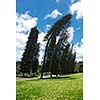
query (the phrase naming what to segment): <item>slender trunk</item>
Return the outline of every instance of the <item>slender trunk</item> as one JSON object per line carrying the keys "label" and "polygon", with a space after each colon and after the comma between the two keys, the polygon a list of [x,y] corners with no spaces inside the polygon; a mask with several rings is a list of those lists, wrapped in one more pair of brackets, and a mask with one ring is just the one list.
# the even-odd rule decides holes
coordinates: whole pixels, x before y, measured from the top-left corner
{"label": "slender trunk", "polygon": [[56,74],[56,79],[58,76],[58,74]]}
{"label": "slender trunk", "polygon": [[46,45],[45,50],[43,62],[43,65],[41,71],[41,77],[40,77],[42,80],[43,76],[43,69],[45,68],[45,64],[47,52],[47,49],[49,44],[50,38],[49,38]]}
{"label": "slender trunk", "polygon": [[23,78],[25,76],[23,71]]}
{"label": "slender trunk", "polygon": [[50,78],[52,78],[52,71],[50,74]]}
{"label": "slender trunk", "polygon": [[41,76],[40,79],[44,78],[43,77],[43,72],[41,72]]}
{"label": "slender trunk", "polygon": [[44,78],[43,77],[43,70],[45,67],[45,62],[47,51],[47,49],[49,42],[48,40],[45,50],[43,62],[43,65],[41,69],[41,75],[40,79]]}
{"label": "slender trunk", "polygon": [[35,74],[33,72],[33,77],[35,77]]}
{"label": "slender trunk", "polygon": [[30,72],[28,72],[28,75],[30,75]]}

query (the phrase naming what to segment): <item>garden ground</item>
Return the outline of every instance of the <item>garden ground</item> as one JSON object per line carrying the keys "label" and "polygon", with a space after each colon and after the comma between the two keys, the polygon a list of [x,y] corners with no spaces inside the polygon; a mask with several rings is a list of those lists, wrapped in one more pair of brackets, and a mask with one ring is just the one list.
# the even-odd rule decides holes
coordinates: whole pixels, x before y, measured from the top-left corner
{"label": "garden ground", "polygon": [[57,78],[55,78],[55,77],[51,79],[49,77],[43,78],[45,79],[33,78],[16,78],[16,100],[83,100],[83,74],[81,73],[77,73],[79,74],[75,74],[60,76]]}

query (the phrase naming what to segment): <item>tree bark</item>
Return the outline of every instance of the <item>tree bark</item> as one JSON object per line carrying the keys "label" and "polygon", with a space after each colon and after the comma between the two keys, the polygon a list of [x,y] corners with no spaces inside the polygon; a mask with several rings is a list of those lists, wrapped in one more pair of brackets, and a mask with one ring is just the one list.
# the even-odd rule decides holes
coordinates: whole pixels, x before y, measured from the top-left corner
{"label": "tree bark", "polygon": [[58,74],[56,74],[56,79],[58,76]]}
{"label": "tree bark", "polygon": [[23,77],[25,77],[24,72],[23,73]]}
{"label": "tree bark", "polygon": [[40,79],[43,79],[43,72],[41,72],[41,76]]}
{"label": "tree bark", "polygon": [[52,71],[50,74],[50,78],[52,78]]}

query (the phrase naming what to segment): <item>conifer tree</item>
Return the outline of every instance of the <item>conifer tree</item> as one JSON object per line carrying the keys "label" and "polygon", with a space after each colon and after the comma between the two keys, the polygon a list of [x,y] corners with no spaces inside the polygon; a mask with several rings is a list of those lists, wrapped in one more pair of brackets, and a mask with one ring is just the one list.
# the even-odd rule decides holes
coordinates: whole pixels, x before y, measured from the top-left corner
{"label": "conifer tree", "polygon": [[[47,42],[44,55],[43,64],[41,72],[41,79],[43,76],[43,71],[44,73],[45,69],[48,69],[49,72],[50,70],[52,74],[51,68],[52,58],[53,51],[55,50],[56,42],[57,35],[58,37],[62,30],[63,31],[67,26],[68,28],[68,24],[72,16],[73,15],[69,14],[63,17],[55,23],[51,29],[50,29],[45,37],[45,39]],[[47,64],[48,61],[49,64]],[[49,66],[46,66],[47,65]]]}
{"label": "conifer tree", "polygon": [[29,35],[28,40],[26,44],[25,51],[24,51],[22,59],[20,68],[22,73],[23,73],[23,78],[24,76],[25,73],[29,73],[29,75],[31,71],[33,74],[37,71],[38,61],[39,44],[37,42],[39,32],[37,28],[38,27],[33,27],[35,28],[32,28]]}
{"label": "conifer tree", "polygon": [[61,74],[63,75],[68,73],[68,58],[70,46],[70,44],[68,43],[65,48],[61,57],[60,66],[61,64]]}

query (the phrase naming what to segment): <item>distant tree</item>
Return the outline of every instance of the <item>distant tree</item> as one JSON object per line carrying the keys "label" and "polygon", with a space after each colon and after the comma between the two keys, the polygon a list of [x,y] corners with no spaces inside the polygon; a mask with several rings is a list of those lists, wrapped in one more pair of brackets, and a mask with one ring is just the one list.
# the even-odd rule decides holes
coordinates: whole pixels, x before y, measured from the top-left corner
{"label": "distant tree", "polygon": [[76,61],[74,68],[74,73],[79,73],[80,69],[80,67],[78,63]]}
{"label": "distant tree", "polygon": [[83,73],[83,61],[79,62],[80,64],[80,72]]}
{"label": "distant tree", "polygon": [[76,73],[80,73],[81,72],[82,74],[83,70],[83,61],[78,61],[80,62],[76,62],[74,68],[74,72]]}
{"label": "distant tree", "polygon": [[38,55],[39,49],[39,44],[37,42],[39,32],[37,28],[38,27],[33,27],[35,28],[32,28],[28,38],[28,42],[27,40],[25,51],[24,51],[22,59],[20,68],[22,73],[23,73],[23,77],[24,77],[24,73],[29,73],[29,75],[32,70],[33,75],[34,77],[34,73],[37,72],[38,60],[39,53]]}
{"label": "distant tree", "polygon": [[18,61],[16,63],[16,74],[20,74],[20,63],[22,62]]}

